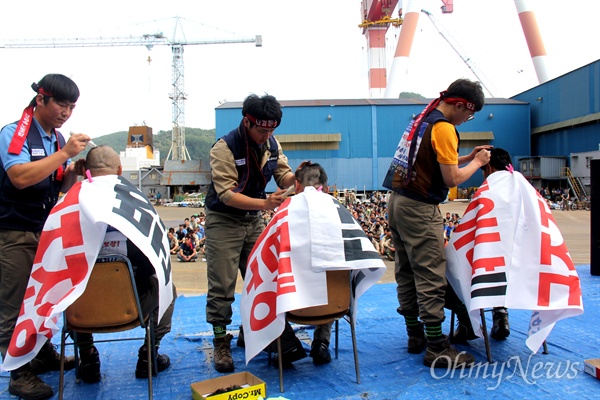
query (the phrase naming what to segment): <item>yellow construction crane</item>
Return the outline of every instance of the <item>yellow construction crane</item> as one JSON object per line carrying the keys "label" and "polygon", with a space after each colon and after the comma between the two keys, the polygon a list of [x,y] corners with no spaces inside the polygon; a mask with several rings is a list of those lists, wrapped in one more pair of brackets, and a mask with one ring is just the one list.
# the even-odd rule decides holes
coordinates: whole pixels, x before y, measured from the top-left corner
{"label": "yellow construction crane", "polygon": [[[254,43],[256,47],[262,47],[262,36],[258,34],[254,37],[207,40],[181,40],[169,39],[161,33],[145,34],[141,36],[115,37],[71,38],[13,40],[0,43],[0,48],[10,49],[17,48],[63,48],[86,47],[135,46],[145,45],[149,50],[158,45],[170,45],[172,52],[172,91],[169,96],[172,101],[172,144],[166,159],[177,160],[189,160],[190,156],[185,145],[185,111],[184,102],[186,98],[184,87],[184,69],[183,56],[184,46],[191,45],[248,43]],[[180,17],[176,17],[176,30],[180,25]]]}

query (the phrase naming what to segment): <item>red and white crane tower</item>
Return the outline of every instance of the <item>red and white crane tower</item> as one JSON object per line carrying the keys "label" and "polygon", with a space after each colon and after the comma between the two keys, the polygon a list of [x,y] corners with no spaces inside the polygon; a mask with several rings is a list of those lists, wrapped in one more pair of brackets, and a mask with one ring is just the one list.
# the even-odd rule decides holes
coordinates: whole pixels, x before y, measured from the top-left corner
{"label": "red and white crane tower", "polygon": [[[358,26],[363,28],[363,32],[367,37],[367,46],[369,53],[369,79],[370,97],[397,98],[401,92],[408,73],[408,62],[420,14],[423,11],[429,16],[437,30],[448,42],[472,71],[479,78],[475,72],[473,63],[456,49],[448,35],[443,33],[430,14],[422,10],[422,0],[407,0],[406,9],[400,8],[398,18],[393,20],[389,17],[398,3],[396,0],[362,0],[362,7],[364,22]],[[550,79],[546,62],[547,58],[545,48],[540,34],[535,16],[529,0],[514,0],[520,21],[538,79],[540,84]],[[389,74],[386,74],[385,45],[385,34],[390,24],[397,26],[402,26]],[[442,13],[448,14],[453,12],[453,0],[441,0],[443,4],[441,8]],[[388,81],[385,76],[390,76]]]}
{"label": "red and white crane tower", "polygon": [[262,35],[245,38],[226,38],[210,40],[177,40],[177,29],[181,28],[180,17],[175,17],[175,31],[172,39],[168,38],[161,33],[147,34],[140,36],[116,37],[70,38],[36,39],[7,41],[0,44],[0,48],[59,48],[92,47],[133,46],[146,46],[149,50],[158,45],[170,45],[172,52],[172,92],[168,95],[172,102],[172,144],[166,159],[181,161],[191,159],[185,145],[185,104],[186,96],[184,84],[184,65],[183,58],[184,46],[193,45],[248,43],[254,43],[256,47],[262,47]]}
{"label": "red and white crane tower", "polygon": [[390,25],[399,26],[403,23],[401,18],[393,19],[390,16],[393,11],[396,7],[398,0],[362,0],[361,8],[363,21],[359,26],[363,29],[363,34],[366,36],[369,65],[369,94],[371,98],[383,97],[387,84],[387,73],[385,48],[386,34]]}
{"label": "red and white crane tower", "polygon": [[[408,62],[412,45],[415,35],[421,10],[421,0],[408,0],[404,16],[404,22],[401,29],[395,53],[390,72],[390,80],[385,92],[384,97],[389,98],[398,98],[402,88],[402,84],[408,73]],[[441,8],[443,13],[453,13],[453,0],[442,0],[444,5]],[[398,12],[402,15],[402,9]]]}

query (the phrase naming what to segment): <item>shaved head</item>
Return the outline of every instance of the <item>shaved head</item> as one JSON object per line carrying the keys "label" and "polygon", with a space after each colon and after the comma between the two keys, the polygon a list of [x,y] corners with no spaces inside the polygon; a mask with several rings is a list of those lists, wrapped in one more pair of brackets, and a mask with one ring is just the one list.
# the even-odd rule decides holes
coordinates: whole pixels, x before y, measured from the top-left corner
{"label": "shaved head", "polygon": [[87,169],[89,169],[92,176],[113,175],[120,175],[121,171],[121,165],[120,158],[114,149],[109,146],[101,145],[90,150],[88,153],[85,164]]}

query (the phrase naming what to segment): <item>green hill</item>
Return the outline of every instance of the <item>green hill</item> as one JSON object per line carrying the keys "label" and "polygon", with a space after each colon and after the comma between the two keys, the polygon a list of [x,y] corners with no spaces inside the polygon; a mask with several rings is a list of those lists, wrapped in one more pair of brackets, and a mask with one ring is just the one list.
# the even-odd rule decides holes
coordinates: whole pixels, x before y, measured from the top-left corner
{"label": "green hill", "polygon": [[[186,128],[185,133],[185,143],[192,160],[200,160],[206,163],[209,163],[209,151],[215,140],[216,129],[207,130],[196,128]],[[127,140],[127,131],[121,131],[98,137],[92,140],[98,145],[107,145],[113,148],[118,152],[125,151]],[[161,165],[163,165],[166,157],[171,147],[172,131],[161,131],[153,135],[153,141],[154,149],[160,151]],[[87,149],[72,160],[76,160],[87,155]]]}

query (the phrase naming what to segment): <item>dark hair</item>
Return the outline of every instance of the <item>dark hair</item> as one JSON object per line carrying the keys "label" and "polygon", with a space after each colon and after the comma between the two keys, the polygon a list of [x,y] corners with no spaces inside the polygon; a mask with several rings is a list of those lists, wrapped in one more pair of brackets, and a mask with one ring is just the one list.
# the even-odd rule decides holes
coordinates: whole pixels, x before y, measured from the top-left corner
{"label": "dark hair", "polygon": [[328,179],[327,175],[325,171],[320,164],[307,162],[303,166],[295,171],[295,176],[302,186],[306,187],[309,186],[324,186],[324,187],[328,185]]}
{"label": "dark hair", "polygon": [[[48,96],[44,95],[44,103],[46,104],[51,96],[56,102],[65,102],[76,103],[80,94],[78,87],[72,79],[60,74],[47,74],[38,83],[34,83],[30,86],[38,95],[41,87],[45,93],[52,95]],[[30,106],[35,106],[36,102],[36,96],[30,101]]]}
{"label": "dark hair", "polygon": [[478,82],[474,82],[467,79],[458,79],[451,84],[448,88],[445,97],[451,98],[452,97],[457,97],[462,98],[471,102],[475,104],[475,111],[479,111],[483,108],[485,95],[484,95],[481,84]]}
{"label": "dark hair", "polygon": [[489,165],[495,169],[500,171],[504,170],[508,170],[507,166],[513,164],[509,153],[505,150],[501,148],[490,148],[490,158]]}
{"label": "dark hair", "polygon": [[[282,118],[282,112],[280,103],[276,99],[275,97],[267,94],[261,97],[255,94],[251,94],[243,101],[242,115],[245,116],[249,114],[258,120],[273,120],[277,122],[277,126],[279,126]],[[251,120],[250,122],[251,126],[255,125]]]}

